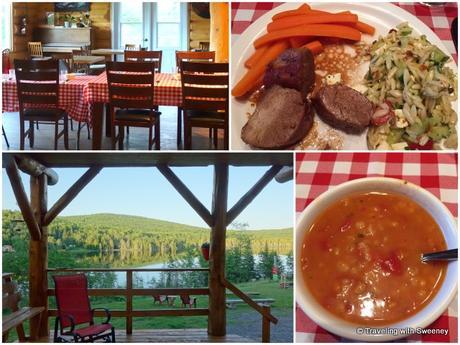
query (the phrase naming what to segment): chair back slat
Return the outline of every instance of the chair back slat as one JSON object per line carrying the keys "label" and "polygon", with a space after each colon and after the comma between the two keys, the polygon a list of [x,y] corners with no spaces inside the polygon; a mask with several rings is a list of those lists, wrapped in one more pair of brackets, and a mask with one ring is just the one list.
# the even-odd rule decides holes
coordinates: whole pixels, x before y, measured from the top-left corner
{"label": "chair back slat", "polygon": [[155,72],[154,73],[155,66],[153,62],[107,62],[106,64],[110,106],[120,108],[153,108]]}
{"label": "chair back slat", "polygon": [[149,75],[142,75],[133,73],[125,74],[115,73],[111,72],[110,76],[111,80],[112,83],[129,84],[135,85],[140,84],[149,84],[151,81],[151,76]]}
{"label": "chair back slat", "polygon": [[55,284],[55,292],[56,302],[62,330],[63,329],[70,326],[69,316],[73,317],[74,321],[76,325],[92,322],[92,316],[90,303],[88,294],[87,279],[84,274],[73,274],[67,275],[52,276]]}
{"label": "chair back slat", "polygon": [[199,62],[197,61],[206,62],[214,62],[215,60],[215,53],[214,51],[208,52],[210,51],[204,52],[182,51],[176,51],[176,65],[180,71],[181,67],[181,63],[182,61],[186,61],[193,62],[191,61]]}
{"label": "chair back slat", "polygon": [[189,87],[184,87],[184,91],[183,96],[187,98],[187,97],[191,97],[214,98],[221,98],[225,99],[227,97],[228,93],[228,89],[226,88],[212,88],[196,87],[193,86]]}
{"label": "chair back slat", "polygon": [[200,75],[194,74],[196,75],[183,74],[182,76],[184,84],[185,83],[192,83],[210,85],[228,85],[229,81],[229,79],[228,75],[218,75],[214,74],[208,75],[202,74],[204,75]]}
{"label": "chair back slat", "polygon": [[134,87],[120,84],[116,83],[112,83],[111,89],[112,88],[112,93],[119,95],[123,95],[131,97],[145,97],[152,98],[152,93],[151,88],[147,87]]}
{"label": "chair back slat", "polygon": [[20,108],[23,109],[25,104],[29,107],[36,105],[41,105],[45,104],[54,107],[58,107],[59,101],[59,60],[15,60],[15,69],[17,88],[17,92]]}
{"label": "chair back slat", "polygon": [[155,72],[161,72],[162,56],[162,51],[146,51],[138,50],[140,51],[132,50],[126,50],[124,53],[125,61],[128,62],[154,62],[155,64]]}
{"label": "chair back slat", "polygon": [[40,42],[28,42],[28,46],[29,54],[31,58],[43,58],[43,54],[42,43]]}
{"label": "chair back slat", "polygon": [[182,105],[182,109],[198,110],[221,111],[228,113],[228,102],[229,98],[228,94],[229,90],[228,83],[229,80],[228,63],[214,63],[192,62],[181,61]]}

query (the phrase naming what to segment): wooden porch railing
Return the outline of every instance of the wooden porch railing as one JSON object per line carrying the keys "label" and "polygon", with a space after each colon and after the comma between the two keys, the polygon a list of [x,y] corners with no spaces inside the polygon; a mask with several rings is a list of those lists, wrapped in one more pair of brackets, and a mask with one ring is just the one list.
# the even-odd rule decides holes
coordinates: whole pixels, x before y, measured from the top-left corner
{"label": "wooden porch railing", "polygon": [[222,284],[234,294],[243,300],[243,301],[262,315],[262,342],[266,343],[270,343],[270,322],[277,324],[278,319],[273,316],[270,311],[270,306],[261,306],[250,298],[250,297],[240,290],[234,285],[224,278],[223,277]]}
{"label": "wooden porch railing", "polygon": [[[208,268],[171,268],[147,269],[143,268],[123,269],[99,268],[95,269],[91,268],[85,269],[62,269],[58,268],[54,269],[48,269],[48,273],[79,272],[126,272],[126,288],[104,289],[105,288],[93,289],[88,289],[89,296],[126,296],[126,310],[110,310],[113,317],[126,317],[126,334],[132,334],[132,327],[133,317],[174,316],[190,316],[209,315],[209,310],[206,308],[180,309],[133,309],[133,296],[171,295],[189,294],[190,295],[209,295],[209,288],[203,288],[133,288],[133,272],[209,272]],[[48,317],[57,316],[57,309],[48,309]],[[48,296],[53,296],[55,293],[55,289],[48,289]],[[105,316],[103,311],[96,311],[95,316]]]}
{"label": "wooden porch railing", "polygon": [[[209,288],[133,288],[133,273],[138,272],[210,272],[207,268],[166,268],[150,269],[138,268],[128,269],[94,268],[74,269],[57,268],[53,269],[47,269],[48,273],[81,272],[126,272],[126,288],[108,288],[88,289],[89,296],[126,296],[126,310],[110,310],[113,317],[126,317],[126,334],[132,334],[132,327],[133,317],[175,316],[194,316],[209,315],[209,309],[205,308],[181,309],[151,309],[133,310],[133,296],[172,295],[188,294],[191,295],[209,295]],[[254,301],[247,295],[230,282],[223,277],[222,283],[225,287],[262,315],[262,342],[270,343],[270,322],[277,325],[278,319],[271,314],[269,306],[261,306]],[[48,309],[48,317],[57,316],[57,309]],[[53,289],[48,289],[48,296],[55,296],[55,290]],[[102,310],[94,312],[96,316],[105,316],[104,312]]]}

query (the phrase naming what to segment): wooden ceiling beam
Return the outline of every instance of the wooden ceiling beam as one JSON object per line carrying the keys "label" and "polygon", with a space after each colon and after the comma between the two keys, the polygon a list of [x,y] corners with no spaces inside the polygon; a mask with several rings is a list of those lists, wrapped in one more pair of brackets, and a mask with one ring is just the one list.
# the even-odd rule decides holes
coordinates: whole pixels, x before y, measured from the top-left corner
{"label": "wooden ceiling beam", "polygon": [[206,223],[209,227],[213,227],[214,222],[211,214],[209,211],[196,197],[188,188],[171,169],[171,168],[166,165],[158,165],[157,168],[162,174],[171,184],[178,192]]}
{"label": "wooden ceiling beam", "polygon": [[38,162],[34,159],[27,155],[22,155],[20,156],[16,156],[17,164],[19,169],[25,173],[31,176],[37,177],[43,174],[47,175],[47,181],[48,185],[53,185],[57,184],[58,180],[59,180],[58,175],[53,169],[49,168]]}
{"label": "wooden ceiling beam", "polygon": [[49,225],[74,199],[98,174],[103,168],[102,166],[93,166],[86,171],[56,202],[49,210],[46,214],[43,221],[44,225]]}
{"label": "wooden ceiling beam", "polygon": [[41,231],[33,212],[32,208],[25,191],[19,172],[17,164],[15,159],[11,159],[8,163],[6,170],[8,176],[17,202],[25,222],[28,228],[32,240],[37,241],[41,240]]}
{"label": "wooden ceiling beam", "polygon": [[231,224],[238,216],[255,198],[268,184],[278,173],[282,168],[282,166],[274,165],[267,171],[249,191],[243,195],[227,213],[227,225]]}

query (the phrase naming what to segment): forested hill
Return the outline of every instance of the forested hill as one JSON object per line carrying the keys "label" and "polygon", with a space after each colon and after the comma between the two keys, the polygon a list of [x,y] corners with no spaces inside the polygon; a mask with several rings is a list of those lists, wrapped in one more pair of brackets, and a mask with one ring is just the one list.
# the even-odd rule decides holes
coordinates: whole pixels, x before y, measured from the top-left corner
{"label": "forested hill", "polygon": [[[183,251],[187,246],[199,246],[204,242],[209,241],[210,230],[198,227],[136,216],[112,214],[95,214],[91,215],[59,217],[48,227],[49,237],[49,243],[59,249],[78,249],[134,251],[146,253],[157,253],[161,255],[172,254]],[[266,246],[280,254],[286,254],[292,250],[292,229],[275,229],[271,230],[243,230],[239,231],[231,230],[227,231],[227,245],[230,249],[236,242],[236,237],[245,235],[250,237],[254,253],[260,253]],[[25,231],[18,231],[18,228],[25,228],[25,224],[16,222],[22,215],[17,211],[3,210],[3,244],[10,244],[21,236],[26,236]]]}

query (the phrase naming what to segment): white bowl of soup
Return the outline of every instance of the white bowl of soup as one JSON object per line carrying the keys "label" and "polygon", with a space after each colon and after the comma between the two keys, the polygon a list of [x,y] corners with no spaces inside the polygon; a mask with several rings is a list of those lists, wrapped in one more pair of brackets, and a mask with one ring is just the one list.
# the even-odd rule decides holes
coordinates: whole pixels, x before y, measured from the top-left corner
{"label": "white bowl of soup", "polygon": [[421,263],[421,253],[457,248],[457,238],[456,223],[450,212],[440,200],[424,189],[406,181],[389,178],[364,178],[347,182],[332,188],[315,199],[300,215],[296,228],[296,299],[301,308],[312,320],[325,329],[339,336],[360,341],[387,341],[410,336],[403,330],[423,328],[435,321],[446,309],[456,294],[458,271],[457,262]]}

